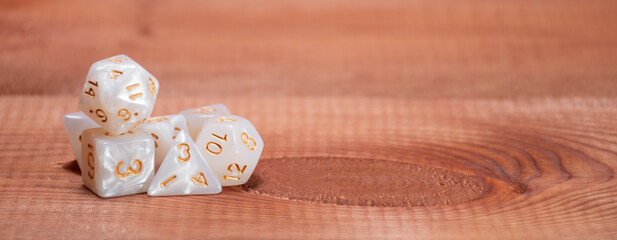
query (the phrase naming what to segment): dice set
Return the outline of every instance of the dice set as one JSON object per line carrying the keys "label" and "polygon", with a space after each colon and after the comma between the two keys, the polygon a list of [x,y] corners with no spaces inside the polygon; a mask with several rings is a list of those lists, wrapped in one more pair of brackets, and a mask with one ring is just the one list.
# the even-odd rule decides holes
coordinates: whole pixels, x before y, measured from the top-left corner
{"label": "dice set", "polygon": [[223,186],[241,185],[247,182],[256,166],[263,149],[263,142],[259,134],[251,122],[239,116],[232,115],[224,104],[218,104],[188,109],[182,111],[175,115],[151,117],[159,87],[159,81],[135,61],[124,54],[94,62],[89,71],[79,101],[80,112],[70,113],[63,116],[63,124],[76,159],[81,171],[84,186],[100,197],[106,198],[147,192],[149,196],[191,195],[198,194],[216,194],[221,192]]}

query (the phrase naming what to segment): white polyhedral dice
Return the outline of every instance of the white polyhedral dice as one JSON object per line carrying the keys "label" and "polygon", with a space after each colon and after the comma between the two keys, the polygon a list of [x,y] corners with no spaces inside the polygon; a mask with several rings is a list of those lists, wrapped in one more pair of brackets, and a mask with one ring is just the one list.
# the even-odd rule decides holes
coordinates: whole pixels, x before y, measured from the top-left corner
{"label": "white polyhedral dice", "polygon": [[139,128],[145,131],[154,138],[155,146],[155,171],[158,169],[170,148],[174,144],[176,136],[179,132],[179,131],[184,130],[188,131],[187,125],[185,119],[183,115],[169,115],[157,117],[150,118]]}
{"label": "white polyhedral dice", "polygon": [[98,128],[99,126],[82,112],[75,112],[64,115],[62,119],[64,127],[69,139],[71,146],[76,158],[78,165],[81,163],[81,135],[84,130],[92,128]]}
{"label": "white polyhedral dice", "polygon": [[222,186],[230,186],[243,184],[247,182],[254,170],[263,149],[263,141],[253,125],[247,120],[241,117],[232,115],[220,115],[209,119],[203,126],[197,137],[196,144],[199,150],[203,155]]}
{"label": "white polyhedral dice", "polygon": [[145,121],[150,115],[153,109],[159,86],[157,79],[137,63],[125,55],[120,55],[95,62],[90,68],[80,97],[79,106],[80,110],[91,118],[112,135],[119,135],[137,127]]}
{"label": "white polyhedral dice", "polygon": [[222,188],[211,170],[186,130],[182,130],[176,136],[174,144],[166,155],[164,160],[153,180],[148,191],[148,195],[153,196],[186,195],[197,194],[213,194],[220,193]]}
{"label": "white polyhedral dice", "polygon": [[204,123],[211,118],[219,115],[230,114],[229,110],[227,108],[224,104],[216,104],[202,107],[188,109],[184,110],[179,113],[183,115],[187,121],[188,126],[190,135],[193,139],[196,139],[199,132],[202,128]]}
{"label": "white polyhedral dice", "polygon": [[111,136],[102,128],[86,129],[82,134],[82,158],[81,169],[83,182],[85,186],[100,197],[112,197],[146,192],[154,176],[154,143],[152,138],[143,130],[137,129],[118,136]]}

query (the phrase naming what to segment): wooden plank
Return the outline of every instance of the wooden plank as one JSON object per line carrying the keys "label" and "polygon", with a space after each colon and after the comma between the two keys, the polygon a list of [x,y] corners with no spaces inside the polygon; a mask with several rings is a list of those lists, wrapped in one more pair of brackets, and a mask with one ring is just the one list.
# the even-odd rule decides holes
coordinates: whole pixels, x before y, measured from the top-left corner
{"label": "wooden plank", "polygon": [[170,114],[184,108],[220,101],[225,102],[232,111],[251,119],[262,135],[265,145],[263,156],[250,183],[241,187],[225,188],[221,195],[180,197],[148,197],[144,194],[110,199],[100,199],[83,187],[60,122],[63,113],[75,110],[75,97],[0,96],[0,159],[0,234],[9,238],[62,238],[69,237],[92,238],[278,238],[475,238],[611,238],[616,232],[617,209],[614,173],[616,165],[617,139],[614,116],[617,112],[615,99],[581,98],[511,100],[416,100],[354,97],[336,98],[209,98],[193,97],[157,102],[157,114]]}
{"label": "wooden plank", "polygon": [[[180,0],[171,2],[81,1],[0,1],[0,231],[0,239],[27,238],[108,238],[381,239],[425,238],[430,239],[613,239],[617,232],[617,186],[614,178],[617,150],[616,128],[617,60],[617,2],[608,0],[574,1],[387,1],[230,1],[202,2]],[[77,98],[91,62],[123,52],[136,59],[159,79],[161,85],[154,115],[172,114],[186,108],[224,102],[234,113],[252,120],[265,141],[264,153],[252,179],[245,186],[225,188],[220,195],[153,198],[143,194],[102,200],[84,188],[59,117],[77,110]]]}

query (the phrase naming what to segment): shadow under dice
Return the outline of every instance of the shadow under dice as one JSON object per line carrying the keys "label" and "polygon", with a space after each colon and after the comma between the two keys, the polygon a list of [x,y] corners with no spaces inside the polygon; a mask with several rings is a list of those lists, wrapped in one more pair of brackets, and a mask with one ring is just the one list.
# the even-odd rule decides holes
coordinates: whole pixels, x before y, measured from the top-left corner
{"label": "shadow under dice", "polygon": [[202,107],[188,109],[184,110],[179,113],[185,117],[189,129],[189,133],[192,138],[196,139],[199,132],[202,128],[204,124],[208,119],[221,115],[226,115],[230,114],[228,108],[223,104],[215,104],[211,105]]}
{"label": "shadow under dice", "polygon": [[183,115],[168,115],[166,116],[162,116],[149,118],[140,128],[149,134],[154,140],[155,146],[155,172],[159,167],[172,146],[175,142],[176,135],[183,130],[188,131],[187,125]]}
{"label": "shadow under dice", "polygon": [[98,128],[99,126],[82,112],[75,112],[64,115],[62,121],[70,143],[78,164],[79,166],[81,163],[81,135],[84,130],[92,128]]}
{"label": "shadow under dice", "polygon": [[137,127],[144,122],[150,115],[153,109],[159,86],[158,80],[136,62],[124,55],[120,55],[95,62],[90,68],[80,97],[79,106],[80,110],[92,119],[112,135],[119,135]]}
{"label": "shadow under dice", "polygon": [[146,133],[139,129],[117,136],[110,136],[103,128],[86,129],[82,134],[82,161],[81,165],[82,178],[85,186],[100,197],[113,197],[146,192],[154,175],[154,143],[151,137]]}
{"label": "shadow under dice", "polygon": [[254,170],[263,149],[263,142],[255,128],[249,121],[241,117],[233,115],[221,115],[214,118],[210,118],[203,126],[197,137],[196,145],[222,186],[227,186],[240,185],[246,183]]}

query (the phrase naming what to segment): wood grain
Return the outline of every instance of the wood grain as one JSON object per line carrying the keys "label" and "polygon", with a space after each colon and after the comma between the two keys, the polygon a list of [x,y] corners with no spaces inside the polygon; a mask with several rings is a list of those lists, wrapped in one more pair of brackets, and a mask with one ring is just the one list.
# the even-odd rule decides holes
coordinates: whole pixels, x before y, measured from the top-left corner
{"label": "wood grain", "polygon": [[[617,67],[617,1],[385,1],[204,1],[30,1],[0,0],[0,233],[0,239],[160,239],[537,239],[608,239],[617,237],[617,187],[614,175],[617,168]],[[253,121],[264,141],[264,152],[253,177],[244,186],[226,187],[219,196],[149,197],[143,194],[102,200],[84,188],[60,120],[62,115],[77,110],[77,97],[91,62],[123,52],[136,59],[159,79],[161,85],[154,115],[173,114],[185,108],[224,102],[232,112]]]}
{"label": "wood grain", "polygon": [[[42,237],[77,236],[85,238],[213,237],[268,238],[446,238],[535,238],[611,238],[616,232],[617,209],[614,173],[616,167],[617,139],[614,116],[617,112],[615,99],[445,100],[413,100],[382,98],[229,98],[225,99],[183,98],[157,103],[157,114],[166,114],[206,102],[223,101],[234,111],[250,119],[261,132],[266,145],[256,176],[261,180],[252,186],[225,188],[222,194],[213,196],[173,197],[154,198],[141,195],[101,200],[83,187],[79,176],[70,167],[73,157],[59,120],[63,113],[75,110],[75,97],[4,96],[0,98],[1,162],[0,206],[2,235],[13,237]],[[469,190],[443,188],[428,193],[421,184],[439,186],[441,179],[424,171],[431,170],[445,176],[442,171],[480,181],[489,191],[475,199],[465,199]],[[428,177],[405,178],[400,164],[419,166]],[[375,184],[392,190],[361,193],[358,189],[373,189]],[[346,188],[355,189],[358,197],[345,200]],[[363,196],[371,196],[374,202],[359,202]],[[247,100],[262,107],[254,108],[246,105]],[[417,207],[427,202],[433,207]],[[315,196],[307,195],[313,187]],[[342,187],[331,181],[346,183]],[[285,182],[278,174],[290,179]],[[299,174],[290,174],[292,168]],[[317,175],[305,181],[310,174]]]}

